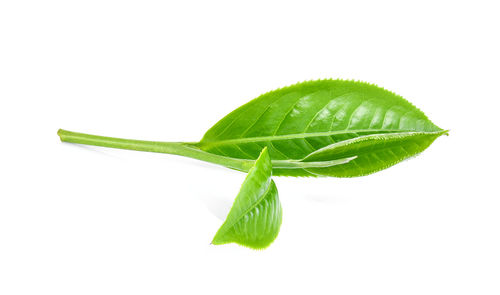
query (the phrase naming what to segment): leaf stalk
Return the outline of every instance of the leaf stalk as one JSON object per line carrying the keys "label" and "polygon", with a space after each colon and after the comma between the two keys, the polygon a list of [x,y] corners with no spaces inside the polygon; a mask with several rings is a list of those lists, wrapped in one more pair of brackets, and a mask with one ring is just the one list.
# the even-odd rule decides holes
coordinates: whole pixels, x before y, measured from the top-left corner
{"label": "leaf stalk", "polygon": [[246,172],[252,167],[255,161],[251,160],[232,158],[205,152],[187,143],[179,142],[168,142],[150,141],[127,139],[94,135],[75,132],[59,129],[58,134],[61,141],[65,142],[105,147],[129,150],[163,153],[184,156],[228,167],[239,171]]}

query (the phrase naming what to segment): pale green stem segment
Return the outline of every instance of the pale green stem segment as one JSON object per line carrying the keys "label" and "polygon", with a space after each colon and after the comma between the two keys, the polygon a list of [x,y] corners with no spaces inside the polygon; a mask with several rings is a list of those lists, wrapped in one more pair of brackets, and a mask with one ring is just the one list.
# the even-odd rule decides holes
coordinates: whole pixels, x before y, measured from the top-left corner
{"label": "pale green stem segment", "polygon": [[68,131],[59,128],[58,134],[62,142],[66,142],[114,148],[130,150],[153,152],[170,154],[184,156],[224,166],[241,171],[246,172],[252,167],[255,161],[253,160],[248,160],[231,158],[205,152],[182,142],[165,142],[149,141],[126,139],[93,135]]}
{"label": "pale green stem segment", "polygon": [[[233,158],[210,153],[204,151],[189,143],[177,142],[165,142],[125,139],[93,135],[68,131],[59,128],[58,134],[62,142],[66,142],[106,147],[130,150],[153,152],[170,154],[184,156],[224,166],[244,172],[248,172],[255,162],[255,160]],[[347,158],[316,162],[303,162],[300,160],[271,160],[273,168],[288,169],[299,169],[329,167],[346,163],[356,158],[355,156]]]}

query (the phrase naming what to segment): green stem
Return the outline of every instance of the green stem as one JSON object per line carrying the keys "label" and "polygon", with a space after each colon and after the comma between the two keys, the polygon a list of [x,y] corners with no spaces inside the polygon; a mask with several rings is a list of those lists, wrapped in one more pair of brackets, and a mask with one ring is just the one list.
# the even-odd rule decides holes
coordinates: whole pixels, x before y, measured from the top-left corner
{"label": "green stem", "polygon": [[253,160],[248,160],[232,158],[222,156],[205,152],[195,147],[185,143],[179,142],[165,142],[149,141],[125,139],[93,135],[68,131],[59,128],[58,134],[62,142],[66,142],[106,147],[113,148],[170,154],[188,157],[224,166],[241,171],[246,172],[252,167],[255,161]]}

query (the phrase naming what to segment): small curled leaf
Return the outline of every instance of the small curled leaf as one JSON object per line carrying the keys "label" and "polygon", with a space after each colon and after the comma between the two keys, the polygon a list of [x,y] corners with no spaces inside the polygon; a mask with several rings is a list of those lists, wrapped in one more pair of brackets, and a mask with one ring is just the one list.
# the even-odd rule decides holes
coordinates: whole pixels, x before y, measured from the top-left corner
{"label": "small curled leaf", "polygon": [[267,247],[274,241],[278,234],[281,225],[282,217],[282,209],[275,183],[271,178],[272,170],[271,162],[267,148],[264,148],[254,165],[250,170],[241,188],[225,221],[216,234],[211,244],[218,245],[230,243],[235,243],[255,249],[262,249]]}

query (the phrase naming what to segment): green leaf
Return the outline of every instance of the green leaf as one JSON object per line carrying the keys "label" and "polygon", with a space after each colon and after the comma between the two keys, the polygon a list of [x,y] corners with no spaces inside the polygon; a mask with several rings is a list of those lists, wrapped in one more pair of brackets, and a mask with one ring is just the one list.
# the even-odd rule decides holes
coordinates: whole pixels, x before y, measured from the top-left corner
{"label": "green leaf", "polygon": [[343,177],[360,176],[369,174],[389,167],[407,158],[415,155],[421,152],[425,149],[438,137],[447,131],[439,131],[431,133],[413,132],[368,135],[335,143],[313,152],[304,159],[305,162],[310,161],[320,162],[324,159],[328,159],[340,157],[347,157],[356,155],[356,160],[342,165],[320,168],[311,167],[304,170],[320,176],[330,176]]}
{"label": "green leaf", "polygon": [[250,170],[242,186],[224,223],[220,228],[213,239],[212,244],[218,245],[230,243],[235,243],[255,249],[262,249],[267,247],[274,241],[278,234],[281,225],[282,217],[282,210],[278,195],[277,189],[274,182],[271,178],[272,170],[272,166],[269,154],[266,147],[264,148],[254,165]]}
{"label": "green leaf", "polygon": [[[238,159],[255,159],[263,147],[268,147],[271,158],[277,161],[315,162],[330,161],[357,156],[345,165],[332,165],[328,168],[303,168],[283,169],[274,165],[274,175],[297,176],[325,176],[348,177],[365,175],[384,169],[420,152],[429,146],[434,140],[445,132],[430,121],[422,112],[400,96],[374,85],[361,82],[337,80],[319,80],[300,83],[266,93],[237,109],[222,119],[210,129],[196,146],[207,152]],[[334,149],[343,141],[343,152],[318,152],[325,148]],[[362,139],[362,156],[355,152],[359,145],[350,143],[357,138]],[[390,134],[399,134],[396,141]]]}
{"label": "green leaf", "polygon": [[58,132],[62,141],[118,148],[174,154],[202,160],[246,172],[253,166],[263,148],[267,147],[272,160],[273,174],[279,176],[319,176],[352,177],[366,175],[387,168],[424,150],[438,137],[447,133],[432,123],[421,111],[400,96],[377,86],[362,82],[338,80],[320,80],[300,83],[266,93],[233,111],[208,130],[199,143],[142,141],[90,135],[62,130]]}

